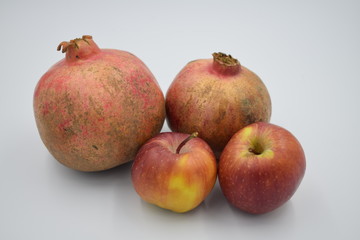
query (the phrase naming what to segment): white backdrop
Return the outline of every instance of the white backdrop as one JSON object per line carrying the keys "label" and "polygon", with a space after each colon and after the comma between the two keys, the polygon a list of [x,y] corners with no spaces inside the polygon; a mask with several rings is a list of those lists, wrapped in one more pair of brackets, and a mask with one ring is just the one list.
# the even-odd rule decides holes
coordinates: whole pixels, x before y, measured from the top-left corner
{"label": "white backdrop", "polygon": [[[360,191],[359,127],[360,11],[360,2],[347,0],[331,1],[141,1],[35,1],[1,0],[0,5],[0,47],[0,114],[0,239],[217,239],[221,238],[252,239],[359,239]],[[92,35],[100,47],[130,51],[144,61],[156,77],[164,93],[175,76],[188,61],[200,58],[210,58],[214,51],[229,53],[260,76],[269,90],[273,105],[272,122],[290,130],[302,143],[307,159],[307,169],[303,182],[291,200],[282,207],[268,214],[257,216],[248,215],[230,206],[222,195],[218,185],[199,208],[185,214],[176,214],[145,203],[134,192],[130,178],[130,163],[109,171],[98,173],[82,173],[68,169],[53,159],[40,140],[34,121],[32,105],[33,91],[38,80],[54,63],[65,56],[55,50],[61,41],[80,37],[85,34]],[[165,122],[163,131],[170,131]]]}

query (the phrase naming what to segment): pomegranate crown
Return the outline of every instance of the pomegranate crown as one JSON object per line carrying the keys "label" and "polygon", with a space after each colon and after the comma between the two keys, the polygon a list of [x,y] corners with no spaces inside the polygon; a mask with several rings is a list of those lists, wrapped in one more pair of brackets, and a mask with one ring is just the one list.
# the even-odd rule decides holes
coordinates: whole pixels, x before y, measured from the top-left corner
{"label": "pomegranate crown", "polygon": [[62,54],[66,52],[66,61],[71,62],[88,59],[97,54],[101,52],[100,48],[95,43],[90,35],[85,35],[81,37],[83,38],[76,38],[68,42],[64,41],[59,44],[57,48],[58,51],[62,50]]}
{"label": "pomegranate crown", "polygon": [[239,73],[241,69],[241,66],[238,60],[234,58],[229,54],[229,55],[219,52],[218,53],[214,53],[212,54],[213,58],[213,68],[216,72],[221,74],[223,75],[227,75],[229,76],[234,75]]}
{"label": "pomegranate crown", "polygon": [[231,56],[230,54],[228,55],[224,53],[220,52],[216,53],[213,53],[212,55],[215,61],[216,61],[223,65],[228,66],[234,66],[239,65],[239,61]]}
{"label": "pomegranate crown", "polygon": [[74,46],[75,48],[79,49],[78,41],[85,41],[88,45],[89,43],[90,45],[89,40],[92,40],[92,36],[88,35],[83,35],[82,38],[76,38],[72,40],[68,41],[70,42],[64,41],[62,42],[58,45],[57,50],[58,51],[60,51],[62,48],[62,53],[65,53],[70,46]]}

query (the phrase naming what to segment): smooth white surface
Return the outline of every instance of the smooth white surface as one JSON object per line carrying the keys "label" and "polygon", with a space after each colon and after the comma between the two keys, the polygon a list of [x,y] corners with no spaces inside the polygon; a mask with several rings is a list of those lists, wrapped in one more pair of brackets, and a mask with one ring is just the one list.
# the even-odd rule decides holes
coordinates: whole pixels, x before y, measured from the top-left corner
{"label": "smooth white surface", "polygon": [[[360,239],[359,219],[360,211],[359,103],[360,35],[360,1],[352,1],[135,1],[26,1],[2,0],[0,4],[0,27],[1,31],[0,76],[0,239],[233,239]],[[210,58],[213,51],[229,53],[261,77],[269,90],[273,105],[272,122],[288,129],[301,141],[307,157],[307,169],[305,177],[294,197],[285,205],[271,213],[259,216],[248,215],[229,206],[217,185],[203,204],[195,210],[185,214],[176,214],[142,202],[133,189],[130,178],[130,163],[109,171],[98,173],[82,173],[65,168],[52,158],[40,140],[35,124],[32,107],[33,90],[40,77],[56,62],[65,56],[55,50],[60,42],[90,33],[100,47],[121,49],[132,52],[144,61],[156,77],[165,93],[173,78],[188,61],[200,58]],[[165,123],[163,131],[169,130]]]}

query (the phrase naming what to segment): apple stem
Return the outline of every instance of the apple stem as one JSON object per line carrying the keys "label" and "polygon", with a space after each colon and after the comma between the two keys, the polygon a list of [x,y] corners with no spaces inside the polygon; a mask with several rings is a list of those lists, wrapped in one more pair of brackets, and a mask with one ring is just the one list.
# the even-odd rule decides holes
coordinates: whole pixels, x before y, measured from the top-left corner
{"label": "apple stem", "polygon": [[176,154],[179,154],[181,149],[186,143],[192,139],[197,137],[198,136],[198,132],[195,132],[193,133],[180,143],[176,150]]}
{"label": "apple stem", "polygon": [[248,151],[252,153],[257,154],[253,148],[249,148]]}
{"label": "apple stem", "polygon": [[259,151],[259,150],[255,148],[256,149],[252,148],[249,148],[248,151],[256,155],[260,155],[262,152],[263,151]]}

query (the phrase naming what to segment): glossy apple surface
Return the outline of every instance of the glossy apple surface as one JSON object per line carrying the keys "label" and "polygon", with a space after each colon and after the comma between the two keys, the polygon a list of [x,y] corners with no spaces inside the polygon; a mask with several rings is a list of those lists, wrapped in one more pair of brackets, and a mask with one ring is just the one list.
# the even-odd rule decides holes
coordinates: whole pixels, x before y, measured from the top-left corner
{"label": "glossy apple surface", "polygon": [[131,172],[133,185],[136,191],[144,201],[154,204],[162,208],[168,209],[177,212],[186,212],[191,210],[198,206],[206,197],[210,192],[215,184],[217,172],[216,160],[213,152],[206,142],[199,138],[194,138],[185,143],[182,147],[179,153],[175,153],[177,149],[182,142],[189,137],[189,134],[177,133],[161,133],[144,144],[139,151],[134,161]]}
{"label": "glossy apple surface", "polygon": [[293,196],[303,178],[306,167],[306,162],[303,148],[299,142],[290,132],[285,129],[270,123],[259,122],[247,126],[239,131],[234,135],[226,146],[220,157],[219,168],[219,182],[223,193],[229,202],[238,208],[249,213],[258,214],[269,212],[281,206]]}

